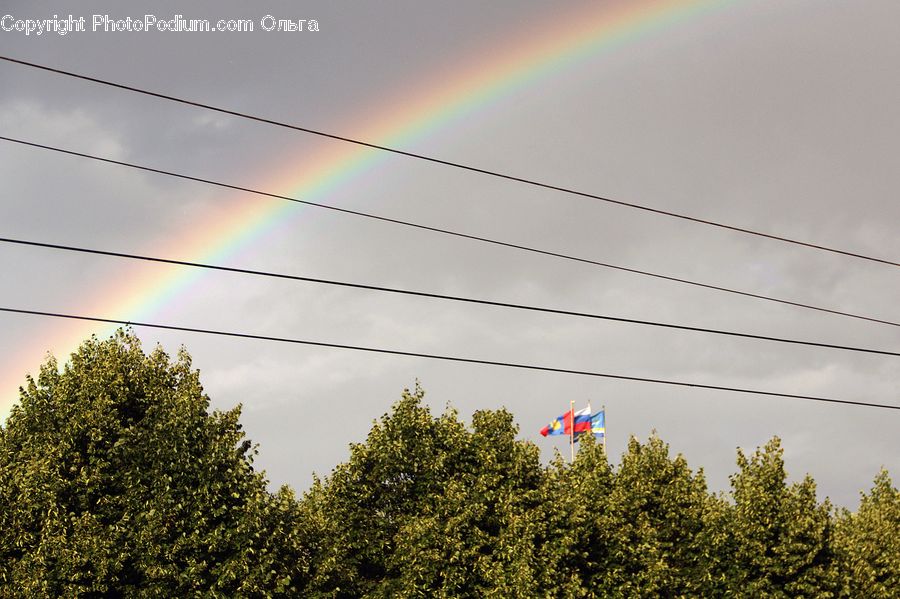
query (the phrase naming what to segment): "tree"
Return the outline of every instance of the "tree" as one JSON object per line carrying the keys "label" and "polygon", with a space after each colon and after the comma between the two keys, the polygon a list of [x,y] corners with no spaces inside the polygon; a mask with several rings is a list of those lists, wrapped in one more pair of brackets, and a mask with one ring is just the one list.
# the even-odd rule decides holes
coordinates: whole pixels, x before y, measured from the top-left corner
{"label": "tree", "polygon": [[888,598],[900,596],[900,492],[893,486],[887,471],[883,470],[875,479],[873,488],[869,494],[862,494],[860,506],[856,515],[844,510],[838,520],[834,546],[838,559],[838,570],[843,596],[852,597]]}
{"label": "tree", "polygon": [[555,494],[547,497],[559,507],[560,548],[556,563],[561,594],[569,596],[666,596],[673,597],[708,595],[711,588],[707,574],[711,564],[705,553],[705,514],[709,498],[702,473],[693,474],[682,456],[670,457],[667,445],[654,435],[644,445],[633,437],[617,471],[612,469],[601,446],[588,437],[583,438],[578,457],[569,468],[560,459],[553,465]]}
{"label": "tree", "polygon": [[212,596],[294,593],[302,586],[306,562],[296,526],[301,513],[289,489],[268,493],[264,476],[253,469],[254,448],[241,431],[238,409],[209,413],[209,401],[185,351],[173,362],[160,348],[145,356],[135,334],[119,331],[111,340],[87,340],[61,372],[52,357],[42,366],[37,381],[29,377],[0,437],[0,525],[0,593],[4,596],[68,596],[106,594],[155,597],[185,596],[197,593]]}
{"label": "tree", "polygon": [[52,357],[27,384],[0,435],[0,597],[114,596],[525,597],[741,596],[895,597],[900,591],[900,494],[883,471],[855,514],[833,511],[828,501],[819,504],[811,477],[789,486],[778,438],[749,456],[738,450],[738,472],[731,477],[731,499],[708,493],[702,471],[694,472],[654,434],[645,444],[632,438],[618,468],[609,463],[604,448],[585,435],[572,465],[558,456],[545,468],[534,444],[517,439],[518,430],[508,410],[476,411],[469,427],[450,409],[433,417],[417,384],[374,424],[365,442],[351,445],[349,458],[297,500],[287,487],[272,494],[252,464],[256,451],[240,430],[239,409],[214,413],[184,350],[173,362],[160,348],[145,356],[135,335],[119,331],[111,340],[87,340],[61,372]]}
{"label": "tree", "polygon": [[616,535],[610,508],[614,474],[602,446],[588,437],[581,437],[579,450],[573,463],[569,465],[558,453],[550,464],[545,480],[541,518],[545,525],[544,541],[542,551],[555,597],[583,597],[602,592],[604,578],[608,573]]}
{"label": "tree", "polygon": [[654,434],[645,445],[632,438],[616,474],[610,506],[619,531],[610,579],[613,587],[625,595],[685,597],[709,594],[704,575],[711,567],[704,554],[706,542],[704,517],[707,507],[708,495],[703,472],[693,474],[683,456],[670,457],[668,446]]}
{"label": "tree", "polygon": [[823,504],[817,504],[815,482],[808,476],[802,481],[789,486],[783,460],[783,450],[777,437],[749,458],[739,449],[738,458],[739,472],[731,477],[734,504],[725,523],[731,540],[726,549],[724,566],[729,572],[729,586],[732,594],[751,597],[810,596],[825,597],[834,595],[832,541],[833,528],[830,503],[826,500]]}
{"label": "tree", "polygon": [[350,461],[337,467],[329,478],[314,485],[303,501],[310,519],[321,532],[321,541],[316,548],[312,595],[343,597],[532,596],[536,589],[534,544],[529,513],[539,507],[542,471],[536,446],[517,440],[511,414],[503,410],[475,412],[470,432],[450,410],[435,418],[422,402],[424,394],[418,386],[414,392],[405,391],[401,400],[374,425],[365,443],[352,446]]}

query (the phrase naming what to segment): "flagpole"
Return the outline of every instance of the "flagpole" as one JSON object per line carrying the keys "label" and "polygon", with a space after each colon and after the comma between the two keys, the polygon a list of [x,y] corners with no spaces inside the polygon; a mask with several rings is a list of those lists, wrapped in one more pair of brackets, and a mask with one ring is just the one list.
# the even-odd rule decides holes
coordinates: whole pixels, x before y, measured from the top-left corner
{"label": "flagpole", "polygon": [[589,418],[589,427],[587,432],[593,440],[593,421],[592,416],[593,418],[593,412],[591,406],[590,399],[587,403]]}
{"label": "flagpole", "polygon": [[574,407],[575,401],[571,399],[570,404],[570,441],[571,463],[575,462],[574,461],[574,433],[575,435],[574,426]]}

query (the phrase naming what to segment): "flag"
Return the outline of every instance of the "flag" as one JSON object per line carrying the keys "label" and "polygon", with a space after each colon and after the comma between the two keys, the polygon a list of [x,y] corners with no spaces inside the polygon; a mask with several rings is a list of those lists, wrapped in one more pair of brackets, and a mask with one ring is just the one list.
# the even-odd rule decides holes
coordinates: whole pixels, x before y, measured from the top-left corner
{"label": "flag", "polygon": [[546,426],[541,429],[540,434],[545,437],[549,435],[559,435],[566,434],[565,432],[564,421],[565,415],[563,415],[558,417]]}
{"label": "flag", "polygon": [[575,436],[591,431],[591,415],[590,408],[588,407],[574,413],[574,418],[570,417],[571,410],[565,414],[566,418],[565,424],[566,426],[566,434],[571,434],[571,427],[574,426],[574,432]]}
{"label": "flag", "polygon": [[590,431],[596,438],[603,439],[605,438],[605,412],[603,410],[591,416],[590,421]]}
{"label": "flag", "polygon": [[591,416],[589,408],[584,409],[576,412],[570,410],[559,416],[541,430],[542,436],[555,435],[571,435],[573,424],[575,436],[591,431]]}

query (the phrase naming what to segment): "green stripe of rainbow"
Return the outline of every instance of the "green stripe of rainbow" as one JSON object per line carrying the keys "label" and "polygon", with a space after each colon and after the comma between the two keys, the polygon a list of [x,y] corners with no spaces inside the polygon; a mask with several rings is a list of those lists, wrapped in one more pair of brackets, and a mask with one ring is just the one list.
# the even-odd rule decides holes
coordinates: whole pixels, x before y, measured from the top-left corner
{"label": "green stripe of rainbow", "polygon": [[[632,41],[726,5],[736,0],[641,0],[610,3],[592,3],[565,16],[553,15],[552,19],[534,23],[506,43],[470,58],[457,71],[439,73],[431,82],[417,82],[418,93],[386,101],[381,110],[371,110],[360,116],[360,122],[346,128],[358,138],[389,146],[404,147],[461,118],[494,103],[521,88]],[[233,198],[200,227],[190,226],[169,247],[168,255],[191,261],[222,263],[275,228],[305,211],[297,204],[245,196]],[[177,300],[203,273],[194,270],[154,266],[133,267],[127,280],[116,280],[94,297],[81,302],[84,314],[139,320],[148,318],[161,308]],[[386,154],[364,148],[336,142],[304,163],[299,174],[292,163],[284,166],[292,172],[275,176],[267,189],[310,200],[320,199],[339,186],[346,185],[378,162]],[[4,418],[27,371],[34,371],[43,354],[50,348],[58,356],[68,355],[89,334],[107,335],[112,329],[87,323],[52,321],[46,328],[53,333],[38,336],[33,348],[23,349],[15,359],[8,361],[0,375],[0,417]]]}

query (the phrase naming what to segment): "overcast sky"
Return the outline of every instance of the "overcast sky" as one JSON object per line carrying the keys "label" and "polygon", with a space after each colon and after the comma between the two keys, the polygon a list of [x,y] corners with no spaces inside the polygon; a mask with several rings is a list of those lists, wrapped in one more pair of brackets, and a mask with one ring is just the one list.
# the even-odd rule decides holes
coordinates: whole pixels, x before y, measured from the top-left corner
{"label": "overcast sky", "polygon": [[[726,1],[542,73],[422,135],[404,140],[404,149],[603,195],[889,259],[900,260],[900,83],[900,5],[895,0],[817,1]],[[418,378],[436,412],[451,404],[467,420],[475,409],[506,407],[547,458],[566,441],[540,438],[539,429],[575,402],[607,406],[610,455],[617,459],[631,433],[645,439],[654,429],[695,467],[704,467],[712,489],[726,489],[738,447],[753,449],[776,434],[783,439],[790,476],[814,475],[821,496],[851,507],[882,466],[900,476],[900,413],[893,411],[179,333],[138,329],[147,348],[187,346],[215,407],[245,406],[242,421],[271,480],[302,490],[348,456],[348,443],[362,441],[372,423]],[[1,54],[351,137],[361,136],[388,113],[403,115],[407,101],[575,17],[603,19],[616,3],[452,2],[131,2],[72,3],[5,0],[0,11],[17,19],[85,16],[89,31],[64,35],[0,31]],[[206,274],[140,316],[109,299],[142,292],[134,279],[166,271],[120,260],[0,244],[0,305],[504,361],[900,405],[898,358],[568,318],[227,274]],[[900,272],[894,267],[755,238],[388,154],[316,198],[321,202],[707,283],[897,321]],[[235,266],[627,317],[899,351],[900,329],[691,287],[298,206],[241,251],[222,259]],[[310,164],[346,149],[331,141],[0,62],[0,134],[283,194]],[[180,252],[235,204],[275,201],[0,142],[0,236],[191,260]],[[73,348],[59,346],[71,323],[0,313],[0,404],[5,414],[26,371],[35,372],[47,350],[63,357]],[[92,15],[143,17],[148,12],[160,18],[254,19],[253,33],[92,33]],[[319,21],[319,32],[264,32],[258,23],[265,16]],[[109,333],[109,327],[80,325],[77,337]]]}

